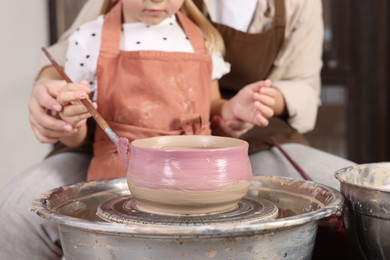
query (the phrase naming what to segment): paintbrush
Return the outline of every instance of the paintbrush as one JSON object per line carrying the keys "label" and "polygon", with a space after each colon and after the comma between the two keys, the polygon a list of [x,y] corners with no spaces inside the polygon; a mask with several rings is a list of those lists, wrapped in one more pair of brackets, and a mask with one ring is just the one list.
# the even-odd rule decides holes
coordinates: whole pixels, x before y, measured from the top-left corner
{"label": "paintbrush", "polygon": [[[125,165],[127,170],[128,163],[129,141],[126,137],[118,137],[101,115],[93,106],[91,102],[87,99],[81,99],[82,104],[84,104],[95,120],[98,124],[103,130],[109,138],[116,146],[119,156]],[[42,47],[43,51],[54,67],[60,74],[67,83],[73,83],[71,79],[67,75],[64,71],[62,67],[58,64],[47,50],[46,48]]]}

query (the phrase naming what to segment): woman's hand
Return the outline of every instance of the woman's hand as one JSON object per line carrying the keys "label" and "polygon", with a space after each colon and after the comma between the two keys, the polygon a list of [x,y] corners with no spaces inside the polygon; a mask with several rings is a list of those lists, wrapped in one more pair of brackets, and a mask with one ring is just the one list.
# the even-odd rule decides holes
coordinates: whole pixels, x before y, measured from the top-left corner
{"label": "woman's hand", "polygon": [[31,127],[37,139],[43,143],[54,143],[58,141],[60,137],[71,135],[73,134],[75,130],[71,125],[55,116],[59,112],[62,110],[62,106],[57,102],[56,98],[60,90],[66,83],[62,80],[43,79],[37,81],[34,86],[28,106],[29,110],[29,119]]}

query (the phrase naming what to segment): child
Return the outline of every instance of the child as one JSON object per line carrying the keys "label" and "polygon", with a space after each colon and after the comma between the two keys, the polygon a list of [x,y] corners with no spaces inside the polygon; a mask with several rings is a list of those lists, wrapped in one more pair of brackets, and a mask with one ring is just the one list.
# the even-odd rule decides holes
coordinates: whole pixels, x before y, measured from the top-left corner
{"label": "child", "polygon": [[[118,136],[124,136],[131,140],[161,135],[196,134],[210,134],[210,116],[217,115],[238,125],[240,129],[248,129],[254,125],[264,126],[273,115],[272,105],[276,94],[269,81],[257,82],[244,88],[228,101],[222,100],[218,88],[217,79],[229,71],[229,67],[220,56],[223,51],[223,41],[218,33],[193,4],[191,0],[124,0],[118,2],[108,14],[82,26],[71,36],[65,66],[65,70],[75,83],[87,79],[80,84],[67,84],[56,99],[65,107],[60,114],[61,118],[78,127],[78,131],[73,135],[60,139],[64,144],[74,147],[79,146],[86,141],[88,129],[85,121],[90,115],[78,100],[87,98],[89,91],[88,82],[94,91],[94,99],[100,112]],[[125,176],[125,170],[116,152],[116,147],[100,128],[96,128],[94,143],[94,157],[91,162],[88,173],[88,180]]]}

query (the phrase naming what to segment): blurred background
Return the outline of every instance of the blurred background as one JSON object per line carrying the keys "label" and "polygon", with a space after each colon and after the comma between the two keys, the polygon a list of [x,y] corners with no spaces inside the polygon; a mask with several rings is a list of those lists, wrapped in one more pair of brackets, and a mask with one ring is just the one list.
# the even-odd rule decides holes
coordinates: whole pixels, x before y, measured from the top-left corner
{"label": "blurred background", "polygon": [[[390,40],[390,5],[387,0],[323,0],[325,26],[322,79],[322,98],[323,104],[320,108],[316,129],[306,135],[312,146],[360,163],[390,161],[390,91],[389,85],[390,79],[390,56],[389,52]],[[18,174],[43,159],[51,145],[42,144],[36,140],[28,122],[28,102],[36,71],[36,65],[42,46],[49,46],[70,24],[85,0],[20,0],[16,1],[0,1],[0,26],[2,34],[0,44],[1,106],[0,115],[3,123],[0,129],[0,188]]]}
{"label": "blurred background", "polygon": [[18,173],[42,159],[49,149],[49,145],[44,145],[37,141],[30,127],[28,119],[28,103],[36,71],[37,60],[39,56],[41,47],[47,45],[49,41],[48,4],[46,0],[19,0],[17,1],[0,1],[0,31],[2,35],[0,43],[0,94],[0,117],[2,122],[0,130],[0,188]]}

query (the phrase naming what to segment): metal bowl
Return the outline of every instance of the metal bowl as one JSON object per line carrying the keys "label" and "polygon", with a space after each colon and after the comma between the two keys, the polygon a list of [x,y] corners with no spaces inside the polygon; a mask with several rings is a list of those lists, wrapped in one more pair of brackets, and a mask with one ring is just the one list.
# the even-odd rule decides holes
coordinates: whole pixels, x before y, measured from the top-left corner
{"label": "metal bowl", "polygon": [[378,163],[363,164],[340,169],[335,173],[335,177],[340,181],[341,187],[341,193],[345,196],[346,200],[344,208],[343,221],[348,234],[355,248],[359,253],[363,259],[390,259],[390,162],[380,162]]}
{"label": "metal bowl", "polygon": [[47,192],[33,202],[32,210],[42,217],[58,224],[64,253],[67,260],[76,259],[220,259],[311,259],[317,232],[318,222],[340,210],[344,202],[342,194],[334,189],[312,182],[279,177],[271,177],[257,176],[253,178],[247,197],[254,199],[265,199],[275,204],[279,210],[278,219],[247,223],[221,223],[217,224],[209,223],[188,225],[147,223],[133,224],[109,223],[99,218],[96,214],[97,207],[103,202],[116,197],[129,194],[126,179],[122,178],[106,181],[94,181],[61,187]]}

